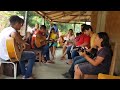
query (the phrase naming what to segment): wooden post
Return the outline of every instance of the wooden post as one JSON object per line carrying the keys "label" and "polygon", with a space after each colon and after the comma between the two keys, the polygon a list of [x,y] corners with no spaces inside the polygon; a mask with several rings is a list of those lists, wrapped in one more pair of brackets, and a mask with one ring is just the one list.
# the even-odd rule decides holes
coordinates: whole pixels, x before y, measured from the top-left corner
{"label": "wooden post", "polygon": [[105,23],[106,19],[107,11],[98,11],[97,21],[97,25],[96,32],[104,32],[105,30],[105,25],[106,21]]}
{"label": "wooden post", "polygon": [[27,24],[28,17],[27,19],[28,15],[28,11],[25,11],[25,18],[24,16],[25,24],[25,37],[27,33],[27,26],[28,22]]}
{"label": "wooden post", "polygon": [[43,17],[44,21],[44,26],[45,24],[45,17]]}
{"label": "wooden post", "polygon": [[73,31],[75,32],[75,26],[76,24],[74,22],[74,27]]}

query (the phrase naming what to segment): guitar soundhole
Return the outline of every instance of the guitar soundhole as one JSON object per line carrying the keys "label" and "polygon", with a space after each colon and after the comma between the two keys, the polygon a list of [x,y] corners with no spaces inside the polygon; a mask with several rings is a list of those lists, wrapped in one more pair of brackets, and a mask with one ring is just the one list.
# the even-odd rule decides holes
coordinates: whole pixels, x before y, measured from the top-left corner
{"label": "guitar soundhole", "polygon": [[20,47],[21,48],[19,44],[18,46],[18,50],[20,51]]}

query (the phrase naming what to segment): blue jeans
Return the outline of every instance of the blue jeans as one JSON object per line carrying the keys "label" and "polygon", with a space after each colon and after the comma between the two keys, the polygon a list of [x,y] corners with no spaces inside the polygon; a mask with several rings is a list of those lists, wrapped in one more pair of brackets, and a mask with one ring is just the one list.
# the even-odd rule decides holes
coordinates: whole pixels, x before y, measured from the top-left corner
{"label": "blue jeans", "polygon": [[79,53],[75,50],[73,50],[71,54],[72,59],[73,59],[77,56],[79,56]]}
{"label": "blue jeans", "polygon": [[[32,76],[32,71],[35,60],[36,57],[34,52],[30,51],[24,51],[21,56],[20,62],[19,60],[22,76],[23,75],[25,75],[25,78],[30,78],[28,77]],[[28,63],[27,67],[25,66],[26,62],[27,59]]]}
{"label": "blue jeans", "polygon": [[45,57],[47,61],[50,60],[49,51],[49,47],[50,46],[46,45],[42,47],[42,52],[41,52],[44,57]]}
{"label": "blue jeans", "polygon": [[81,63],[86,62],[86,59],[84,57],[80,56],[76,56],[73,60],[73,62],[69,70],[69,72],[72,78],[74,78],[74,66],[77,64]]}
{"label": "blue jeans", "polygon": [[49,51],[49,45],[48,44],[44,46],[37,48],[37,46],[35,44],[34,42],[34,44],[35,48],[33,49],[41,51],[41,54],[44,56],[45,60],[50,60]]}
{"label": "blue jeans", "polygon": [[71,54],[71,52],[70,51],[72,46],[68,46],[67,49],[67,51],[68,59],[72,59]]}

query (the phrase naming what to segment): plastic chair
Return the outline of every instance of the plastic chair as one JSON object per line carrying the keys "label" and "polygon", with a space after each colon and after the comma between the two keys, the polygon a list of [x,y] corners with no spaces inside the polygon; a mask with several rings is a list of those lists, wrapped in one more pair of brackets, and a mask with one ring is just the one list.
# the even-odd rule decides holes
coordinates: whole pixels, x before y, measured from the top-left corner
{"label": "plastic chair", "polygon": [[17,63],[14,63],[10,61],[6,61],[2,59],[0,59],[0,67],[2,63],[6,63],[7,64],[8,63],[13,65],[14,69],[14,79],[16,79],[17,73]]}

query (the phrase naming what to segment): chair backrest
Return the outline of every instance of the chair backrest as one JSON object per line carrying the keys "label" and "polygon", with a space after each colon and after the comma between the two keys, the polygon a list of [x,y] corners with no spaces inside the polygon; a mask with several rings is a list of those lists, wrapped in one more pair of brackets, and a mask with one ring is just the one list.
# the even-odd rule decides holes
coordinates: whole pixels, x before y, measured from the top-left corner
{"label": "chair backrest", "polygon": [[117,50],[117,43],[115,42],[111,42],[111,46],[113,53],[111,64],[110,68],[109,75],[113,75],[114,73],[116,60]]}

